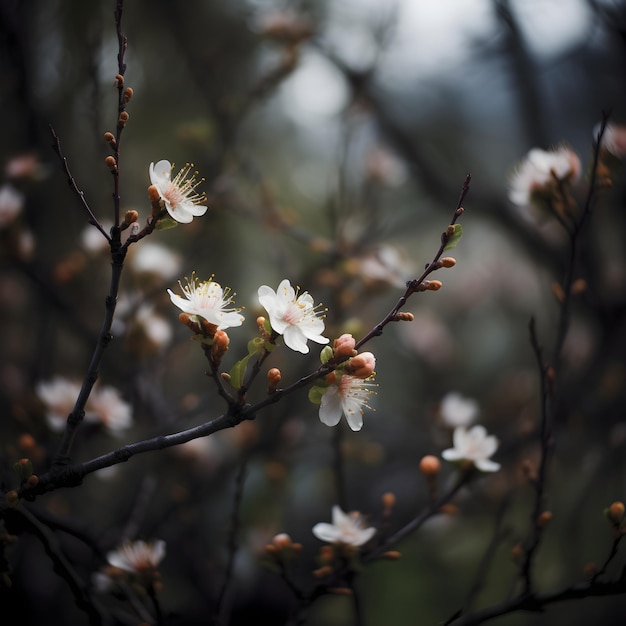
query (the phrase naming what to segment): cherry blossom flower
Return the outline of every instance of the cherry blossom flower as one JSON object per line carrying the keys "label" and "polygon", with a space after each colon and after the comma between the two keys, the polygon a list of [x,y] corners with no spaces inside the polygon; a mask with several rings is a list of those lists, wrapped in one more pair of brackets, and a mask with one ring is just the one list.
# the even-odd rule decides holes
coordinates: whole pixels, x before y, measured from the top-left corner
{"label": "cherry blossom flower", "polygon": [[210,279],[206,281],[200,281],[193,273],[192,278],[188,281],[186,286],[179,284],[185,296],[184,298],[175,294],[171,290],[167,290],[173,304],[187,314],[200,316],[221,330],[231,327],[240,326],[245,318],[238,312],[242,309],[226,308],[233,303],[233,299],[228,288],[223,289],[220,284]]}
{"label": "cherry blossom flower", "polygon": [[24,205],[25,200],[24,195],[11,185],[6,184],[0,187],[0,228],[4,227],[13,222],[22,210]]}
{"label": "cherry blossom flower", "polygon": [[106,557],[109,564],[114,567],[125,571],[143,576],[153,576],[159,564],[164,557],[166,552],[166,543],[162,540],[157,540],[151,544],[140,540],[135,542],[127,541],[117,549],[108,553]]}
{"label": "cherry blossom flower", "polygon": [[364,518],[359,512],[355,511],[348,513],[344,513],[339,506],[335,505],[332,509],[332,524],[326,523],[317,523],[312,530],[313,534],[320,540],[330,543],[338,543],[356,547],[362,546],[370,540],[376,532],[376,528],[372,527],[367,527]]}
{"label": "cherry blossom flower", "polygon": [[575,181],[579,178],[581,171],[581,165],[579,157],[569,147],[563,146],[550,151],[546,151],[536,148],[531,150],[515,171],[510,180],[509,199],[514,204],[523,206],[531,204],[533,194],[548,191],[555,183],[554,179]]}
{"label": "cherry blossom flower", "polygon": [[163,280],[169,281],[179,273],[182,261],[181,255],[158,243],[142,241],[140,246],[132,246],[128,259],[134,272],[144,275],[157,277]]}
{"label": "cherry blossom flower", "polygon": [[376,384],[343,373],[334,384],[331,384],[325,391],[321,398],[319,413],[320,421],[329,426],[336,426],[339,422],[344,414],[351,430],[358,431],[362,428],[364,407],[371,408],[367,403],[369,397],[373,392],[370,388]]}
{"label": "cherry blossom flower", "polygon": [[80,383],[61,377],[57,377],[49,381],[43,381],[37,384],[36,389],[36,394],[46,407],[46,420],[50,429],[57,432],[63,430],[65,427],[68,415],[73,409],[81,387]]}
{"label": "cherry blossom flower", "polygon": [[460,426],[455,429],[453,435],[453,443],[454,447],[447,449],[442,452],[442,456],[445,460],[452,461],[471,461],[477,469],[484,472],[494,472],[500,470],[500,464],[494,462],[489,459],[495,452],[498,446],[498,442],[495,436],[488,435],[486,430],[482,425],[477,425],[468,430],[464,426]]}
{"label": "cherry blossom flower", "polygon": [[131,406],[123,400],[118,390],[110,386],[106,386],[101,388],[94,388],[88,400],[85,410],[85,421],[102,425],[113,435],[119,435],[125,430],[131,427],[133,423],[132,412]]}
{"label": "cherry blossom flower", "polygon": [[479,405],[474,399],[468,398],[457,392],[449,392],[442,399],[440,405],[440,414],[442,419],[446,426],[453,428],[460,426],[467,426],[474,421],[478,414],[479,410]]}
{"label": "cherry blossom flower", "polygon": [[171,180],[172,164],[166,160],[161,160],[155,164],[151,163],[149,169],[149,174],[152,185],[156,187],[163,202],[168,212],[173,219],[181,223],[190,223],[194,217],[205,215],[208,207],[204,205],[206,199],[204,194],[198,194],[195,190],[202,180],[196,180],[197,173],[191,173],[192,164],[185,165],[175,177]]}
{"label": "cherry blossom flower", "polygon": [[626,157],[626,126],[620,126],[612,123],[608,123],[605,128],[602,138],[602,147],[604,148],[615,157],[619,159],[622,159]]}
{"label": "cherry blossom flower", "polygon": [[283,336],[284,343],[291,349],[305,354],[309,352],[307,339],[323,345],[328,343],[329,339],[322,336],[324,329],[324,322],[318,314],[312,297],[306,292],[298,295],[291,285],[288,279],[284,279],[279,285],[276,291],[265,285],[259,287],[258,292],[259,301],[269,314],[271,327],[277,333]]}

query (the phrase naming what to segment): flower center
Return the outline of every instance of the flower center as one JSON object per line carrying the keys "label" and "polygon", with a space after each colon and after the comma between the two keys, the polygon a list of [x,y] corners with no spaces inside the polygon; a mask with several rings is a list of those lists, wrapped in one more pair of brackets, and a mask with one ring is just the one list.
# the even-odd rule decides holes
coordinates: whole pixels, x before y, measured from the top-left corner
{"label": "flower center", "polygon": [[306,315],[306,305],[297,302],[293,302],[289,304],[289,305],[283,316],[284,321],[291,325],[298,325]]}
{"label": "flower center", "polygon": [[176,206],[180,204],[184,198],[184,195],[181,191],[180,187],[171,182],[167,185],[167,188],[163,194],[164,198],[173,206]]}

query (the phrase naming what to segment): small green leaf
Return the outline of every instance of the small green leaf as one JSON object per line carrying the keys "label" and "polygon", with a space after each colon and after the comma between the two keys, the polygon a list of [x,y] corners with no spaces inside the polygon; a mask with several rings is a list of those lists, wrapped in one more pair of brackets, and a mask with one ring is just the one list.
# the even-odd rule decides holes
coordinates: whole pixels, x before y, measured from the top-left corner
{"label": "small green leaf", "polygon": [[462,228],[460,224],[455,224],[452,226],[453,232],[449,237],[448,241],[444,248],[444,251],[452,249],[456,247],[461,238],[463,233]]}
{"label": "small green leaf", "polygon": [[155,230],[165,230],[177,227],[178,223],[176,220],[166,217],[157,221],[155,226]]}
{"label": "small green leaf", "polygon": [[321,404],[321,399],[328,387],[328,385],[324,383],[318,383],[309,389],[308,396],[309,401],[314,404]]}
{"label": "small green leaf", "polygon": [[326,346],[321,350],[320,355],[320,360],[322,364],[324,364],[328,362],[333,356],[333,350],[330,346]]}
{"label": "small green leaf", "polygon": [[230,383],[235,389],[239,389],[242,384],[248,362],[255,353],[256,352],[252,352],[247,355],[241,360],[234,364],[229,373],[230,377]]}

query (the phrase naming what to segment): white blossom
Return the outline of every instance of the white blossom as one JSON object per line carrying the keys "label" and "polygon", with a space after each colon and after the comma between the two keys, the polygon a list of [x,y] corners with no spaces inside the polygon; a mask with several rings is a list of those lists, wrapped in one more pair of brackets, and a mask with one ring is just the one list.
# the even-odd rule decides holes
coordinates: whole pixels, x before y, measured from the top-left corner
{"label": "white blossom", "polygon": [[338,543],[358,547],[364,545],[373,537],[376,532],[376,528],[372,527],[367,527],[364,518],[359,512],[355,511],[348,513],[344,513],[339,506],[335,505],[332,509],[332,524],[326,523],[317,523],[312,530],[313,534],[320,540],[330,543]]}
{"label": "white blossom", "polygon": [[453,428],[460,426],[467,426],[475,420],[479,412],[479,406],[475,399],[468,398],[457,392],[450,392],[443,397],[440,406],[440,414],[442,419],[446,426]]}
{"label": "white blossom", "polygon": [[199,281],[193,273],[186,286],[179,283],[185,297],[178,296],[168,289],[168,293],[173,304],[187,314],[200,316],[221,330],[231,327],[237,327],[243,323],[244,317],[239,313],[240,309],[227,307],[233,303],[233,299],[228,288],[223,289],[220,284],[210,279],[206,281]]}
{"label": "white blossom", "polygon": [[446,449],[442,452],[442,456],[445,460],[452,461],[471,461],[477,469],[484,472],[492,472],[500,470],[500,464],[490,460],[490,457],[496,452],[498,446],[498,442],[495,436],[487,435],[486,429],[482,425],[477,425],[468,430],[463,426],[458,427],[454,430],[453,437],[453,448]]}
{"label": "white blossom", "polygon": [[81,388],[80,383],[61,377],[57,377],[49,381],[43,381],[37,384],[36,389],[36,394],[46,407],[46,420],[52,431],[62,431],[65,427],[68,415],[73,409]]}
{"label": "white blossom", "polygon": [[24,195],[12,186],[13,185],[5,184],[0,187],[0,228],[8,225],[16,218],[23,208],[25,200]]}
{"label": "white blossom", "polygon": [[579,178],[581,171],[581,165],[579,157],[569,147],[563,146],[551,151],[545,151],[537,148],[531,149],[526,158],[519,165],[511,177],[509,183],[509,198],[512,203],[524,206],[530,204],[532,193],[545,191],[554,185],[554,179],[575,181]]}
{"label": "white blossom", "polygon": [[323,321],[316,310],[313,299],[306,291],[298,295],[291,285],[288,279],[283,279],[279,285],[276,291],[265,285],[259,287],[258,292],[259,301],[269,314],[271,327],[277,333],[283,336],[284,343],[291,349],[305,354],[309,352],[307,339],[323,345],[328,343],[329,339],[322,336],[325,327]]}
{"label": "white blossom", "polygon": [[202,180],[196,180],[197,173],[190,173],[192,165],[188,164],[171,180],[172,164],[166,160],[161,160],[155,164],[151,163],[149,169],[151,184],[155,186],[168,212],[173,219],[181,223],[190,223],[194,217],[205,215],[208,207],[203,203],[207,200],[203,194],[198,194],[195,190]]}
{"label": "white blossom", "polygon": [[374,392],[370,388],[376,384],[343,373],[335,384],[331,384],[322,395],[319,410],[319,417],[321,422],[329,426],[336,426],[339,422],[344,414],[351,430],[358,431],[362,428],[364,407],[371,408],[367,403],[370,395]]}
{"label": "white blossom", "polygon": [[162,540],[158,540],[152,543],[148,543],[140,540],[134,542],[128,541],[123,544],[117,549],[108,553],[106,558],[109,564],[115,567],[129,572],[142,574],[148,571],[156,569],[165,555],[166,549],[166,543]]}
{"label": "white blossom", "polygon": [[85,407],[85,421],[100,424],[113,435],[119,435],[125,430],[131,427],[133,423],[132,412],[131,406],[123,400],[118,390],[110,386],[103,387],[94,387]]}

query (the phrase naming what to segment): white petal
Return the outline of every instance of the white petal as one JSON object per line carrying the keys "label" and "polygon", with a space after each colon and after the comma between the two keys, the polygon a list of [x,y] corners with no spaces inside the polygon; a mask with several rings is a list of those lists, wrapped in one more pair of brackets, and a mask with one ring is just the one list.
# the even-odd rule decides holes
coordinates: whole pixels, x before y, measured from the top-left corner
{"label": "white petal", "polygon": [[341,399],[337,387],[329,387],[322,397],[321,400],[319,412],[319,417],[321,422],[328,426],[335,426],[339,423],[342,414]]}
{"label": "white petal", "polygon": [[309,349],[306,342],[306,338],[298,326],[287,325],[283,332],[283,340],[288,347],[293,350],[305,354],[309,353]]}
{"label": "white petal", "polygon": [[499,470],[501,466],[500,464],[487,459],[482,459],[474,462],[475,466],[480,470],[484,472],[494,472]]}
{"label": "white petal", "polygon": [[335,526],[331,524],[325,523],[317,523],[312,530],[313,534],[319,539],[326,542],[332,543],[336,541],[339,537],[340,533],[339,529]]}

